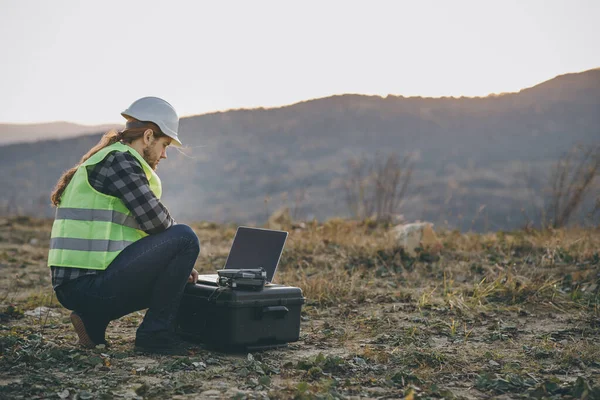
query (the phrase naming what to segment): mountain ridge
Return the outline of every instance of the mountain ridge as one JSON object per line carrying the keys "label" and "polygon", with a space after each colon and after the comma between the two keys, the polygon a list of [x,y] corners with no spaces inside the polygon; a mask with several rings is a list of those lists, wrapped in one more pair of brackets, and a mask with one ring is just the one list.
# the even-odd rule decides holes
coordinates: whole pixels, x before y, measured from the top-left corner
{"label": "mountain ridge", "polygon": [[516,95],[545,86],[545,85],[554,81],[561,81],[565,79],[574,77],[577,79],[582,76],[593,74],[600,84],[600,67],[590,69],[578,72],[572,72],[558,75],[550,79],[543,81],[532,86],[523,88],[515,92],[509,92],[493,93],[483,96],[407,96],[399,94],[375,95],[356,93],[352,93],[334,94],[329,96],[319,97],[303,100],[279,106],[269,107],[241,108],[234,108],[184,116],[183,118],[190,118],[242,111],[269,111],[283,109],[317,101],[331,99],[349,97],[355,97],[377,99],[408,99],[431,100],[468,100],[497,99],[505,96]]}
{"label": "mountain ridge", "polygon": [[80,135],[91,134],[95,134],[101,131],[106,131],[110,129],[119,127],[119,125],[115,124],[86,125],[74,123],[66,121],[53,121],[31,124],[25,123],[0,123],[0,145],[4,145],[13,143],[37,141],[47,139],[72,137]]}
{"label": "mountain ridge", "polygon": [[[349,159],[392,153],[415,156],[413,185],[400,211],[410,220],[424,219],[464,230],[509,229],[526,224],[523,209],[530,214],[533,206],[544,201],[543,185],[553,164],[573,146],[598,144],[600,136],[600,75],[594,72],[574,77],[579,81],[592,80],[591,84],[573,85],[573,91],[563,91],[560,85],[547,85],[538,90],[497,98],[429,99],[352,95],[341,95],[301,102],[290,106],[264,109],[243,109],[185,117],[180,120],[180,136],[187,147],[184,155],[171,150],[158,172],[163,182],[165,202],[177,220],[209,220],[217,222],[260,222],[266,219],[268,212],[290,203],[303,189],[308,193],[296,207],[300,217],[322,219],[349,215],[344,203],[343,185]],[[0,147],[1,186],[5,189],[0,195],[0,208],[51,216],[47,198],[61,172],[74,165],[84,153],[98,142],[100,134]],[[532,188],[522,181],[527,172],[531,172]]]}
{"label": "mountain ridge", "polygon": [[[580,77],[593,75],[596,80],[587,80],[600,85],[600,67],[590,69],[578,72],[571,72],[558,75],[553,78],[541,82],[530,87],[526,87],[514,92],[491,93],[483,96],[407,96],[399,94],[375,95],[356,93],[352,93],[334,94],[329,96],[312,98],[278,106],[269,107],[233,108],[183,116],[180,118],[182,119],[223,114],[231,112],[250,111],[270,111],[284,109],[312,102],[331,99],[342,98],[393,99],[443,100],[470,100],[497,99],[506,96],[521,94],[547,86],[550,82],[562,82],[567,79],[575,78],[580,82]],[[123,126],[116,124],[104,124],[94,125],[80,124],[67,121],[46,121],[48,122],[30,123],[20,123],[0,122],[0,137],[2,136],[3,130],[9,127],[21,128],[52,127],[62,124],[75,127],[75,129],[83,129],[90,134],[92,132],[97,133],[103,130]],[[73,131],[72,127],[69,131]]]}

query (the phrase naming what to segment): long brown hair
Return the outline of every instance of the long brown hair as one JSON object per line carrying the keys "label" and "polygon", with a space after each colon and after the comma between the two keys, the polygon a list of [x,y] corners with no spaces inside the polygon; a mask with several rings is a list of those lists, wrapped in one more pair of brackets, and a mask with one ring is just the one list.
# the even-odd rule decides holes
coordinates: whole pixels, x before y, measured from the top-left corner
{"label": "long brown hair", "polygon": [[144,133],[147,129],[151,129],[155,139],[166,136],[157,125],[151,122],[140,122],[131,118],[129,122],[137,122],[134,128],[127,128],[123,131],[111,130],[105,133],[99,142],[87,152],[75,166],[64,172],[58,181],[51,195],[51,201],[54,206],[59,206],[62,195],[67,186],[82,163],[86,161],[100,150],[119,141],[129,144],[142,137]]}

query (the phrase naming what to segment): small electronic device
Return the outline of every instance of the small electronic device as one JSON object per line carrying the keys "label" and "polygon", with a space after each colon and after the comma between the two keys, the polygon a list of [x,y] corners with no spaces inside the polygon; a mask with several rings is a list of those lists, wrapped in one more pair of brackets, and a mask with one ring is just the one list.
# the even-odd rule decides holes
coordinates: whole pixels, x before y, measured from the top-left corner
{"label": "small electronic device", "polygon": [[263,288],[267,281],[267,273],[265,269],[261,268],[259,269],[223,269],[217,271],[218,277],[217,284],[220,286],[229,287],[233,289],[260,290]]}

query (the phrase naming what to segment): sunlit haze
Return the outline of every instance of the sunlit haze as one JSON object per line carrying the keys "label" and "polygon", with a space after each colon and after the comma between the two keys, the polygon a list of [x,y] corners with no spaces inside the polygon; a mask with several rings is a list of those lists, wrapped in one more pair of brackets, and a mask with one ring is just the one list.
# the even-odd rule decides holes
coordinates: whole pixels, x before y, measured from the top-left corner
{"label": "sunlit haze", "polygon": [[236,108],[272,107],[335,94],[350,93],[415,96],[483,96],[493,93],[517,91],[564,73],[600,68],[600,1],[503,0],[499,1],[243,1],[0,1],[0,42],[2,58],[0,80],[0,121],[25,123],[62,120],[88,124],[122,122],[119,113],[137,98],[149,95],[162,97],[171,102],[182,116]]}

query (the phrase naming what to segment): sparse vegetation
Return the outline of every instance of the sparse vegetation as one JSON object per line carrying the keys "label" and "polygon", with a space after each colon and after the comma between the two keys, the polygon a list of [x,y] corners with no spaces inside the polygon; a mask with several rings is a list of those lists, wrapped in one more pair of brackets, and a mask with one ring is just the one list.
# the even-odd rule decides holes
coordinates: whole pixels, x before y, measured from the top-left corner
{"label": "sparse vegetation", "polygon": [[351,215],[356,219],[373,218],[377,221],[390,221],[399,211],[400,206],[407,193],[412,174],[411,156],[400,157],[394,153],[384,156],[377,153],[371,158],[364,156],[358,159],[353,159],[348,162],[348,169],[344,184],[345,200]]}
{"label": "sparse vegetation", "polygon": [[[224,354],[198,346],[186,357],[140,356],[132,352],[135,329],[144,314],[139,311],[111,323],[107,332],[111,346],[88,350],[77,348],[67,312],[58,305],[52,293],[46,262],[50,222],[21,217],[0,220],[0,364],[0,398],[41,398],[86,399],[122,397],[152,399],[210,397],[248,399],[265,397],[287,399],[370,397],[406,398],[485,398],[505,395],[511,398],[600,398],[600,232],[596,229],[573,229],[533,230],[480,234],[443,231],[437,233],[444,246],[438,257],[425,257],[423,252],[413,259],[402,251],[381,225],[364,222],[334,220],[321,224],[315,222],[291,231],[277,274],[277,282],[301,287],[308,300],[302,311],[301,339],[287,349],[248,354]],[[200,223],[192,225],[200,238],[203,249],[196,268],[207,273],[223,263],[234,233],[234,227]],[[29,314],[39,307],[45,307],[36,317]]]}
{"label": "sparse vegetation", "polygon": [[574,213],[581,205],[586,195],[588,195],[596,177],[600,174],[600,146],[591,146],[584,149],[576,148],[562,158],[555,166],[552,172],[551,178],[551,194],[550,201],[547,212],[550,218],[550,223],[553,228],[559,228],[567,225]]}
{"label": "sparse vegetation", "polygon": [[[544,228],[561,228],[568,225],[573,218],[578,212],[585,217],[586,222],[597,225],[597,215],[600,211],[600,202],[599,191],[596,182],[600,176],[600,146],[586,146],[588,147],[575,146],[554,164],[547,178],[547,182],[542,185],[536,184],[530,173],[525,173],[524,178],[530,190],[530,207],[532,215],[525,215],[528,219],[528,225]],[[593,203],[590,210],[582,210],[582,205]],[[589,196],[594,199],[595,195],[596,201],[588,201]],[[535,186],[541,186],[536,191]]]}

